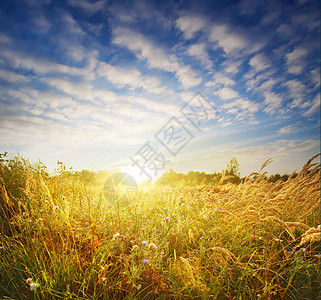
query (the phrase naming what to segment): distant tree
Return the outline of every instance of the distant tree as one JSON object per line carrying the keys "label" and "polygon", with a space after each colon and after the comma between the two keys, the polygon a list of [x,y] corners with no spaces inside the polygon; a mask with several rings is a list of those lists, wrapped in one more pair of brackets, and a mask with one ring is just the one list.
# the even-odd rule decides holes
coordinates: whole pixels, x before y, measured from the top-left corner
{"label": "distant tree", "polygon": [[83,169],[80,173],[77,172],[79,175],[80,182],[81,181],[87,184],[92,184],[96,183],[96,179],[97,175],[95,172]]}
{"label": "distant tree", "polygon": [[268,182],[272,182],[272,183],[276,182],[281,179],[281,175],[277,173],[278,174],[271,175],[268,180]]}
{"label": "distant tree", "polygon": [[234,177],[226,181],[228,182],[235,183],[237,184],[241,182],[239,167],[239,164],[236,158],[234,156],[227,165],[225,172],[226,175],[228,176],[232,176]]}
{"label": "distant tree", "polygon": [[156,180],[156,184],[169,185],[175,185],[178,179],[178,173],[176,173],[173,169],[169,169],[169,170],[162,174],[162,176]]}
{"label": "distant tree", "polygon": [[234,156],[227,165],[226,172],[227,175],[231,175],[235,176],[240,177],[239,164],[236,158]]}

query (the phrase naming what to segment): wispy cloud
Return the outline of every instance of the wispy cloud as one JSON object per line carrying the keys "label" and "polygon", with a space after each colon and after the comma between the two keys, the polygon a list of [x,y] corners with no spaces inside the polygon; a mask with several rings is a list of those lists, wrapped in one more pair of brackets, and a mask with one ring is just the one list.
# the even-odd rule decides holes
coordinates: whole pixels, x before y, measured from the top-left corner
{"label": "wispy cloud", "polygon": [[311,106],[303,115],[305,116],[309,116],[314,114],[318,112],[319,112],[320,115],[320,94],[318,94],[314,99]]}
{"label": "wispy cloud", "polygon": [[306,49],[301,46],[296,48],[293,51],[287,54],[286,55],[287,64],[288,68],[288,72],[294,74],[298,74],[302,72],[304,68],[305,62],[304,63],[304,58],[308,53]]}
{"label": "wispy cloud", "polygon": [[104,63],[100,63],[100,65],[97,70],[97,74],[102,77],[104,77],[109,81],[119,88],[129,87],[130,89],[142,88],[149,92],[159,94],[164,93],[165,89],[161,84],[160,80],[156,77],[150,76],[145,76],[140,73],[137,69],[129,68],[122,68],[113,66],[109,64]]}
{"label": "wispy cloud", "polygon": [[205,27],[207,23],[203,16],[191,15],[184,15],[186,16],[179,17],[176,21],[176,26],[183,32],[184,36],[186,39],[190,39],[199,31]]}
{"label": "wispy cloud", "polygon": [[238,97],[239,97],[239,93],[233,89],[228,87],[224,87],[220,89],[215,93],[223,100],[227,100],[234,99]]}
{"label": "wispy cloud", "polygon": [[289,125],[284,127],[282,127],[279,131],[278,129],[278,133],[282,134],[286,134],[294,132],[296,129],[297,128],[293,125]]}
{"label": "wispy cloud", "polygon": [[251,60],[249,62],[250,66],[254,68],[256,72],[260,72],[270,67],[270,65],[267,60],[267,59],[264,55],[260,53],[251,58]]}
{"label": "wispy cloud", "polygon": [[[13,1],[1,3],[2,21],[0,25],[0,131],[1,137],[0,148],[19,151],[56,161],[57,156],[78,160],[78,166],[82,167],[81,155],[102,161],[106,165],[124,161],[130,156],[129,152],[150,139],[172,116],[176,116],[190,131],[196,130],[179,110],[184,105],[189,105],[195,94],[201,92],[215,107],[217,114],[209,119],[199,135],[200,140],[191,148],[185,148],[187,161],[177,160],[188,169],[193,162],[200,169],[226,162],[234,155],[249,169],[257,166],[257,161],[273,156],[283,168],[293,166],[289,163],[291,156],[295,167],[316,149],[316,138],[320,107],[320,26],[319,7],[314,1],[268,2],[244,0],[231,3],[205,1],[187,3],[183,1],[163,1],[156,4],[152,1],[67,0],[63,3],[46,0]],[[280,136],[294,138],[280,140]],[[189,152],[192,148],[197,152]]]}
{"label": "wispy cloud", "polygon": [[10,71],[4,70],[0,70],[0,78],[1,78],[6,81],[13,83],[21,83],[30,81],[31,80],[27,77]]}
{"label": "wispy cloud", "polygon": [[283,100],[280,96],[273,92],[266,92],[265,94],[264,92],[265,100],[264,102],[266,106],[267,107],[263,110],[267,113],[272,115],[273,114],[277,112],[277,111],[280,112],[280,108],[282,107]]}
{"label": "wispy cloud", "polygon": [[142,60],[146,60],[149,67],[163,70],[169,72],[173,72],[179,80],[183,86],[183,87],[187,89],[195,86],[201,83],[202,79],[197,76],[196,72],[192,70],[189,66],[179,64],[175,55],[169,55],[165,50],[158,46],[152,41],[146,37],[139,33],[129,29],[125,28],[116,28],[113,32],[113,42],[118,45],[127,47],[129,50],[133,51],[138,58]]}
{"label": "wispy cloud", "polygon": [[93,2],[86,0],[79,1],[75,0],[67,0],[67,3],[71,6],[81,9],[83,12],[91,15],[103,9],[103,8],[107,2],[106,0],[101,0],[94,2]]}
{"label": "wispy cloud", "polygon": [[196,59],[200,60],[203,65],[209,67],[207,68],[211,68],[212,67],[212,63],[206,50],[206,44],[204,43],[197,43],[199,44],[194,44],[188,47],[190,48],[187,49],[187,53],[191,56],[195,57]]}

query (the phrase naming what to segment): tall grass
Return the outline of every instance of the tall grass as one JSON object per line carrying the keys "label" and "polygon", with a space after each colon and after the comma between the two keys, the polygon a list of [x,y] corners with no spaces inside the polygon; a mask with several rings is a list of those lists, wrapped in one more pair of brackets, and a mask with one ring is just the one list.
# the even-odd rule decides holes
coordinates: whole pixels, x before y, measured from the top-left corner
{"label": "tall grass", "polygon": [[[47,176],[41,164],[33,165],[20,158],[1,161],[0,192],[1,235],[0,240],[0,295],[9,299],[314,299],[320,298],[320,165],[311,163],[316,156],[307,162],[298,176],[285,182],[269,183],[265,176],[264,168],[238,185],[220,183],[199,188],[182,186],[174,188],[165,186],[152,186],[140,191],[136,199],[126,207],[118,207],[105,200],[102,192],[104,183],[87,186],[71,173],[62,168],[55,176]],[[30,278],[39,285],[32,286]]]}

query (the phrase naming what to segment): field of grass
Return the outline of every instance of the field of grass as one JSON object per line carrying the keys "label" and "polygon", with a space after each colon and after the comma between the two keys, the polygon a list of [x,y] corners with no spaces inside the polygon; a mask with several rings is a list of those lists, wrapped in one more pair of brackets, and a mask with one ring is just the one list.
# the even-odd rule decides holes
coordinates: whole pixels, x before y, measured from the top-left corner
{"label": "field of grass", "polygon": [[105,200],[103,193],[103,182],[86,185],[76,176],[62,168],[56,176],[47,176],[41,163],[33,165],[20,158],[2,159],[0,171],[0,275],[0,299],[320,299],[320,165],[309,160],[297,177],[274,183],[267,182],[263,168],[238,185],[221,183],[196,187],[180,186],[175,187],[146,185],[139,189],[137,197],[127,207],[120,207]]}

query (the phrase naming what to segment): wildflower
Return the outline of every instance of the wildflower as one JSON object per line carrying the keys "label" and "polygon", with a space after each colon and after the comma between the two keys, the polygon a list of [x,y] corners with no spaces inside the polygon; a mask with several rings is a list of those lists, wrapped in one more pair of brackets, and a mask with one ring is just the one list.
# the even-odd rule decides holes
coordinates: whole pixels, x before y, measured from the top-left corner
{"label": "wildflower", "polygon": [[32,291],[39,287],[39,284],[36,282],[31,282],[30,285],[30,290]]}
{"label": "wildflower", "polygon": [[25,282],[28,284],[29,284],[33,281],[32,278],[27,278]]}
{"label": "wildflower", "polygon": [[154,243],[150,243],[148,247],[149,247],[150,250],[156,249],[156,245]]}
{"label": "wildflower", "polygon": [[142,244],[143,246],[147,245],[147,241],[142,241]]}
{"label": "wildflower", "polygon": [[138,245],[134,245],[132,248],[132,250],[137,251],[139,250],[139,246]]}
{"label": "wildflower", "polygon": [[27,285],[28,283],[30,287],[31,292],[32,291],[39,287],[39,285],[36,281],[35,283],[32,278],[27,278],[26,281]]}
{"label": "wildflower", "polygon": [[275,238],[274,241],[277,242],[283,243],[282,242],[284,241],[278,238]]}
{"label": "wildflower", "polygon": [[165,221],[166,219],[166,222],[170,221],[170,217],[166,217]]}
{"label": "wildflower", "polygon": [[203,239],[203,237],[199,237],[201,238],[198,240],[202,241]]}
{"label": "wildflower", "polygon": [[112,240],[114,240],[120,236],[120,235],[121,234],[117,233],[113,235]]}
{"label": "wildflower", "polygon": [[145,230],[145,228],[142,228],[143,233]]}
{"label": "wildflower", "polygon": [[160,253],[163,255],[166,253],[163,251]]}
{"label": "wildflower", "polygon": [[183,196],[179,196],[179,199],[183,199]]}
{"label": "wildflower", "polygon": [[148,264],[149,262],[148,258],[147,260],[146,258],[144,261],[145,264]]}

